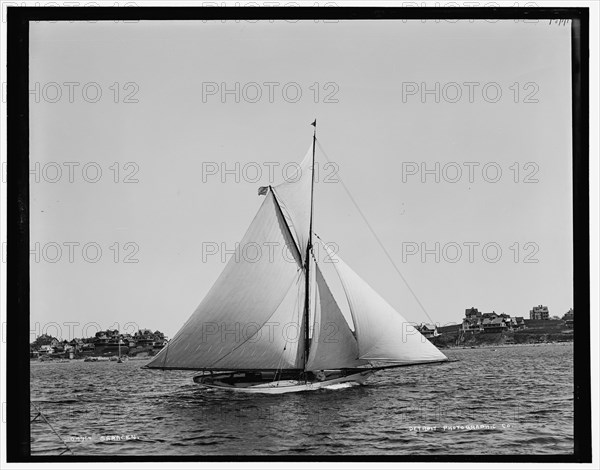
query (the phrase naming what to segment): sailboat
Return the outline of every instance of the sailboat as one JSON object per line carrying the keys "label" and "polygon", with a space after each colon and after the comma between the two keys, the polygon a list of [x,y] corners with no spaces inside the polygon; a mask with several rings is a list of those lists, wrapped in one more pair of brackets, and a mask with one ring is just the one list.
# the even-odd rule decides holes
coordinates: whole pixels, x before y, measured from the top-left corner
{"label": "sailboat", "polygon": [[117,360],[117,364],[123,364],[123,356],[121,356],[121,343],[123,343],[123,338],[119,337],[119,357]]}
{"label": "sailboat", "polygon": [[[372,374],[384,369],[448,361],[447,357],[426,339],[313,232],[314,183],[315,177],[316,123],[315,119],[312,144],[294,175],[279,185],[258,188],[264,200],[236,250],[219,277],[195,311],[167,345],[143,368],[169,370],[191,370],[201,372],[192,379],[203,387],[249,393],[276,394],[338,388],[364,383]],[[326,253],[346,297],[349,314],[342,314],[341,299],[335,297],[314,252],[315,243]]]}
{"label": "sailboat", "polygon": [[123,363],[123,361],[121,355],[121,346],[122,340],[119,336],[118,345],[118,356],[117,363]]}

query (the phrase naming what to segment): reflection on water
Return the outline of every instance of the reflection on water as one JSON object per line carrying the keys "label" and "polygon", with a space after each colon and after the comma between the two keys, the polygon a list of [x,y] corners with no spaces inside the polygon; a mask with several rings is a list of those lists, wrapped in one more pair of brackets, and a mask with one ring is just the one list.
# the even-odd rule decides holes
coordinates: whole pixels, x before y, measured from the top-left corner
{"label": "reflection on water", "polygon": [[[365,386],[282,395],[253,395],[204,389],[192,382],[191,372],[142,370],[143,361],[86,363],[79,361],[64,363],[31,363],[31,397],[75,455],[158,455],[313,454],[512,454],[573,453],[573,351],[571,343],[530,346],[448,350],[446,355],[457,362],[384,371],[372,377]],[[44,421],[36,420],[31,425],[32,455],[57,455],[66,449]]]}

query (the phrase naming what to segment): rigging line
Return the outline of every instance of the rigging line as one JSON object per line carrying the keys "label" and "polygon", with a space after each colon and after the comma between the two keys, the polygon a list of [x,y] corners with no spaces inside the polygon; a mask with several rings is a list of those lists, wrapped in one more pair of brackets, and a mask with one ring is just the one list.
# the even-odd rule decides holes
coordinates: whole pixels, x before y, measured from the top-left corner
{"label": "rigging line", "polygon": [[289,230],[290,236],[295,244],[298,251],[299,251],[300,242],[298,237],[298,233],[296,229],[293,224],[293,219],[291,215],[291,212],[283,200],[279,200],[277,195],[275,191],[273,191],[276,200],[279,205],[279,208],[284,219],[287,225]]}
{"label": "rigging line", "polygon": [[[314,274],[314,303],[313,318],[311,334],[311,341],[315,334],[315,328],[317,309],[320,305],[319,303],[321,298],[320,293],[319,287],[317,283],[317,270],[319,270],[324,281],[323,273],[319,267],[316,257],[313,250],[311,250],[311,254],[315,265]],[[313,230],[313,235],[318,237],[317,235]],[[319,321],[322,321],[322,316],[319,317]],[[320,315],[324,314],[319,309]],[[337,303],[336,299],[333,300]]]}
{"label": "rigging line", "polygon": [[[338,172],[337,176],[344,189],[357,210],[372,234],[376,240],[390,262],[412,295],[431,323],[435,323],[405,278],[400,271],[396,264],[378,236],[370,224],[346,185]],[[331,161],[320,143],[320,139],[316,141],[328,164],[332,162]]]}
{"label": "rigging line", "polygon": [[[33,423],[37,417],[41,417],[48,425],[55,435],[56,435],[66,448],[71,454],[71,455],[75,455],[73,451],[57,432],[42,412],[40,408],[35,405],[33,401],[30,400],[30,404],[35,408],[38,413],[38,415],[32,421]],[[59,454],[60,455],[61,455],[66,452],[66,450]]]}

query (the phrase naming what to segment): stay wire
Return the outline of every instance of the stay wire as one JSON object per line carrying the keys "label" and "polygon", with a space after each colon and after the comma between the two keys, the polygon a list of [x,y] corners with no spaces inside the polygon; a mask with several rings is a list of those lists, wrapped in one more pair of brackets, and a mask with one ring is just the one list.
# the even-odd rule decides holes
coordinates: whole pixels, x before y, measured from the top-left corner
{"label": "stay wire", "polygon": [[30,403],[38,413],[31,421],[32,424],[40,416],[50,428],[52,431],[59,439],[62,442],[66,449],[58,455],[62,455],[68,451],[72,454],[70,455],[75,455],[73,451],[54,428],[51,424],[38,406],[36,406],[34,402],[30,400]]}
{"label": "stay wire", "polygon": [[[391,264],[404,283],[407,288],[416,301],[431,323],[434,324],[433,320],[401,272],[378,236],[374,230],[363,212],[358,205],[358,204],[350,192],[338,172],[337,176],[339,181],[353,204],[377,242]],[[317,144],[328,163],[332,163],[322,146],[319,139],[316,140]]]}

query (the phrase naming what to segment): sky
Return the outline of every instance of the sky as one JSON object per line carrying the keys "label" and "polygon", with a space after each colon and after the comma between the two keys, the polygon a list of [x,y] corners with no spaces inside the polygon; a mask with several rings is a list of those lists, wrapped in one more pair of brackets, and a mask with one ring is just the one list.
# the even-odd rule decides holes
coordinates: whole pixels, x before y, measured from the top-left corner
{"label": "sky", "polygon": [[[469,307],[527,317],[533,305],[548,305],[551,315],[562,316],[573,304],[570,28],[546,23],[442,21],[240,22],[161,22],[34,23],[30,29],[31,336],[45,332],[65,338],[93,335],[98,329],[115,328],[130,332],[138,328],[158,329],[172,337],[201,301],[225,265],[220,255],[241,239],[262,201],[257,187],[282,182],[287,167],[301,161],[312,141],[312,121],[317,117],[317,164],[320,168],[315,190],[315,232],[336,247],[338,255],[410,321],[459,322]],[[376,234],[407,283],[400,277],[369,228]],[[344,189],[344,184],[368,221],[368,226]]]}

